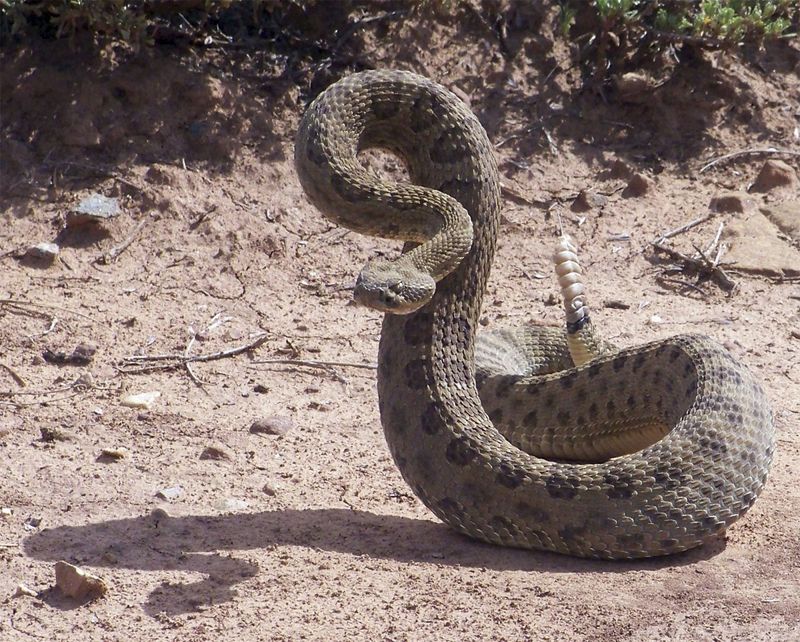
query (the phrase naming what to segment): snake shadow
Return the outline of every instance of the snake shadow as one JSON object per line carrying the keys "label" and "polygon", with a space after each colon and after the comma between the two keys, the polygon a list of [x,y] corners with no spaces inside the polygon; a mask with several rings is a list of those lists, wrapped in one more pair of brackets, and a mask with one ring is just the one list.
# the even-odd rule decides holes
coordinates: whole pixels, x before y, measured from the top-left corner
{"label": "snake shadow", "polygon": [[[147,515],[79,525],[64,525],[40,531],[23,540],[24,551],[32,558],[51,561],[63,559],[82,566],[124,568],[147,571],[197,572],[205,577],[199,581],[184,583],[165,582],[152,592],[143,608],[151,617],[163,612],[173,615],[193,611],[203,604],[219,603],[235,599],[237,584],[258,574],[259,566],[253,561],[229,555],[257,549],[271,551],[284,546],[300,546],[330,552],[410,563],[549,573],[621,573],[686,565],[714,556],[725,548],[724,541],[672,557],[623,562],[585,560],[549,553],[497,547],[474,541],[456,533],[441,523],[425,520],[346,509],[284,509],[258,513],[171,517],[159,510]],[[71,608],[75,606],[52,592],[47,599],[57,608]]]}

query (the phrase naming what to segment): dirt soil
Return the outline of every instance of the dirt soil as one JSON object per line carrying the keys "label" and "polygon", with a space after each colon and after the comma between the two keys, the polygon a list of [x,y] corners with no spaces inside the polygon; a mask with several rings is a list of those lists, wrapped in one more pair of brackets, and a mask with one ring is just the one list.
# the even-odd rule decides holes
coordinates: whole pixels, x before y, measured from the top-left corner
{"label": "dirt soil", "polygon": [[[550,20],[518,8],[504,14],[509,31],[502,44],[478,13],[459,21],[426,17],[365,24],[330,62],[294,67],[291,57],[252,50],[100,47],[44,41],[2,51],[2,173],[0,261],[0,635],[3,640],[594,640],[800,640],[800,491],[795,476],[800,470],[800,288],[791,264],[798,241],[785,232],[770,232],[775,255],[788,256],[784,272],[728,270],[737,287],[732,293],[682,272],[667,275],[648,244],[663,232],[710,213],[711,218],[668,242],[687,255],[763,207],[797,203],[796,183],[747,192],[768,159],[796,174],[800,165],[800,48],[794,40],[740,60],[714,52],[665,74],[653,72],[602,94],[588,90]],[[448,530],[409,492],[389,456],[380,428],[373,368],[377,351],[380,317],[352,304],[350,288],[365,259],[398,247],[331,226],[305,199],[292,166],[293,135],[307,99],[344,73],[364,67],[408,69],[430,76],[467,99],[494,141],[506,189],[501,237],[482,322],[485,330],[534,320],[558,325],[561,315],[549,259],[560,220],[581,248],[596,322],[608,338],[625,346],[688,331],[711,335],[758,374],[774,407],[779,442],[768,486],[751,511],[716,544],[676,557],[626,563],[588,561],[475,543]],[[109,590],[103,598],[74,600],[55,588],[54,564],[63,559],[101,577]],[[104,224],[64,229],[65,216],[94,192],[118,199],[122,213]],[[141,356],[213,354],[257,341],[255,349],[209,361],[141,360]],[[700,171],[706,161],[737,150],[772,147],[796,151],[795,155],[745,154]],[[26,251],[41,242],[58,242],[61,252],[52,263]],[[125,407],[123,397],[153,391],[160,393],[149,409]],[[378,154],[368,162],[390,173],[402,171],[398,160]],[[250,432],[256,420],[282,435]],[[177,487],[176,498],[162,499],[157,493]],[[573,200],[587,190],[588,210]],[[35,594],[13,596],[21,583]],[[733,195],[714,210],[712,198]]]}

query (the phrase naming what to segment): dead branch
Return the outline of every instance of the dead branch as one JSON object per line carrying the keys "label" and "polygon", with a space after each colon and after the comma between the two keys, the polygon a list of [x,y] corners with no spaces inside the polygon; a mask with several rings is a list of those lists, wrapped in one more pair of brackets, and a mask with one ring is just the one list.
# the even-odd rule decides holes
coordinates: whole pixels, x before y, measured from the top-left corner
{"label": "dead branch", "polygon": [[9,374],[20,387],[26,387],[27,383],[22,376],[17,373],[12,367],[4,363],[0,362],[0,367],[6,370]]}
{"label": "dead branch", "polygon": [[97,258],[97,262],[106,265],[116,260],[133,242],[148,222],[147,217],[137,224],[131,234],[118,245],[112,248],[107,252]]}
{"label": "dead branch", "polygon": [[82,317],[90,321],[95,322],[91,317],[82,313],[55,305],[31,302],[7,298],[5,299],[0,299],[0,305],[4,305],[19,308],[22,312],[50,319],[52,315],[47,315],[43,313],[39,313],[34,310],[25,310],[26,307],[40,308],[58,310],[70,314]]}
{"label": "dead branch", "polygon": [[800,157],[800,152],[789,150],[770,147],[768,148],[751,148],[730,153],[719,157],[708,162],[700,168],[699,173],[702,173],[718,164],[740,157],[750,155],[783,155],[796,156]]}
{"label": "dead branch", "polygon": [[700,254],[699,258],[686,255],[678,251],[658,243],[652,243],[651,245],[656,252],[663,254],[676,261],[680,262],[681,266],[677,270],[684,272],[688,271],[693,272],[697,275],[698,283],[709,279],[713,280],[725,290],[731,292],[736,288],[737,284],[730,277],[721,265],[716,264],[705,256],[704,252],[695,246],[695,248]]}
{"label": "dead branch", "polygon": [[[265,332],[257,335],[249,342],[237,347],[212,353],[195,355],[188,354],[194,342],[194,332],[183,354],[137,355],[132,355],[124,358],[120,371],[131,374],[135,374],[152,371],[163,370],[171,370],[183,368],[190,372],[190,378],[193,374],[187,366],[192,363],[199,362],[206,362],[236,356],[256,349],[266,342],[269,335]],[[201,382],[198,378],[196,383]]]}
{"label": "dead branch", "polygon": [[364,364],[351,362],[331,361],[306,360],[294,359],[281,359],[278,358],[274,359],[253,360],[252,364],[266,364],[289,365],[324,368],[339,367],[343,367],[367,369],[373,370],[377,369],[377,364]]}
{"label": "dead branch", "polygon": [[652,245],[659,244],[665,240],[671,238],[687,231],[709,220],[715,216],[712,212],[678,227],[665,232],[651,242]]}

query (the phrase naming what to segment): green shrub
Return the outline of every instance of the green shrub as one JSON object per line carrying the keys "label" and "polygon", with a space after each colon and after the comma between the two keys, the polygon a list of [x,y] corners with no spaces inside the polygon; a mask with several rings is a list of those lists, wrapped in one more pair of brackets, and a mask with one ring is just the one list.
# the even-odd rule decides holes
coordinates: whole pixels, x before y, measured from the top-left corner
{"label": "green shrub", "polygon": [[655,59],[669,46],[685,47],[694,52],[698,49],[735,49],[744,45],[761,46],[767,41],[796,36],[797,23],[799,12],[797,0],[595,0],[588,2],[577,0],[563,0],[559,3],[562,32],[580,47],[578,58],[597,80],[603,80],[628,65],[635,68]]}

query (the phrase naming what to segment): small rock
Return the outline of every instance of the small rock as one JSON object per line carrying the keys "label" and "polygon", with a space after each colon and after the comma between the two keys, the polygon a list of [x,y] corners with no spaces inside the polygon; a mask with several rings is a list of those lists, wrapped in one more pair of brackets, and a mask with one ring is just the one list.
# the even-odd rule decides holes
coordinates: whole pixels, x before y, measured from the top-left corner
{"label": "small rock", "polygon": [[269,483],[265,483],[262,489],[262,490],[266,495],[271,496],[275,496],[276,494],[276,489]]}
{"label": "small rock", "polygon": [[28,248],[25,254],[28,257],[38,260],[52,263],[57,258],[60,251],[60,248],[58,244],[49,242],[42,242]]}
{"label": "small rock", "polygon": [[40,433],[41,441],[47,443],[52,443],[57,441],[62,442],[66,442],[73,441],[74,437],[71,433],[64,431],[59,428],[47,426],[40,426]]}
{"label": "small rock", "polygon": [[277,435],[281,436],[287,434],[293,427],[293,423],[291,417],[277,415],[255,420],[250,427],[250,433]]}
{"label": "small rock", "polygon": [[28,516],[22,525],[26,530],[31,531],[37,529],[41,525],[42,519],[41,517]]}
{"label": "small rock", "polygon": [[116,461],[120,460],[124,458],[128,455],[128,451],[123,448],[102,448],[99,459],[113,460]]}
{"label": "small rock", "polygon": [[632,174],[632,170],[626,163],[616,158],[609,168],[609,177],[615,179],[628,179]]}
{"label": "small rock", "polygon": [[267,387],[261,384],[256,384],[253,389],[254,393],[264,394],[269,393],[270,389]]}
{"label": "small rock", "polygon": [[327,412],[333,409],[333,405],[331,401],[327,400],[322,401],[313,401],[308,404],[309,409],[317,410],[323,412]]}
{"label": "small rock", "polygon": [[102,557],[101,555],[103,561],[109,564],[114,565],[118,564],[119,560],[119,556],[115,550],[110,548],[103,552]]}
{"label": "small rock", "polygon": [[626,198],[645,196],[651,189],[651,182],[644,175],[637,173],[632,176],[628,182],[626,187],[622,192],[622,196]]}
{"label": "small rock", "polygon": [[221,445],[210,445],[203,450],[199,458],[202,460],[233,460],[233,455],[228,449]]}
{"label": "small rock", "polygon": [[96,345],[88,341],[80,343],[70,354],[63,350],[52,350],[48,348],[43,351],[42,356],[46,362],[59,365],[87,365],[92,359],[97,349]]}
{"label": "small rock", "polygon": [[[91,372],[84,372],[76,379],[73,385],[77,387],[85,388],[90,389],[94,387],[94,378]],[[102,414],[102,410],[101,410],[99,414]]]}
{"label": "small rock", "polygon": [[0,517],[6,518],[12,516],[13,514],[13,509],[9,507],[1,507],[0,510]]}
{"label": "small rock", "polygon": [[30,588],[25,585],[20,583],[17,586],[12,594],[11,598],[16,598],[25,596],[30,597],[38,597],[38,593],[34,590]]}
{"label": "small rock", "polygon": [[151,391],[124,396],[120,403],[124,406],[133,408],[149,410],[154,402],[161,396],[161,392],[157,391]]}
{"label": "small rock", "polygon": [[795,200],[767,206],[761,208],[761,212],[779,229],[794,241],[800,242],[800,200]]}
{"label": "small rock", "polygon": [[117,198],[110,198],[100,194],[94,193],[81,201],[75,209],[67,213],[65,219],[66,227],[75,227],[90,224],[98,224],[118,216],[120,212],[119,202]]}
{"label": "small rock", "polygon": [[152,165],[145,174],[145,180],[150,183],[161,185],[172,185],[174,182],[172,174],[170,172],[171,168],[166,168]]}
{"label": "small rock", "polygon": [[182,493],[182,487],[178,485],[168,488],[162,489],[156,492],[156,497],[166,500],[170,501],[178,498]]}
{"label": "small rock", "polygon": [[629,72],[621,75],[615,79],[615,85],[621,99],[625,102],[641,102],[644,100],[652,100],[649,92],[653,89],[653,84],[652,79],[639,72]]}
{"label": "small rock", "polygon": [[743,213],[747,211],[752,211],[755,207],[755,200],[745,193],[728,193],[714,196],[711,200],[709,205],[709,209],[714,212],[725,213]]}
{"label": "small rock", "polygon": [[791,187],[797,185],[797,177],[795,171],[791,166],[784,162],[779,160],[768,160],[764,164],[750,190],[756,192],[768,192],[780,187]]}
{"label": "small rock", "polygon": [[153,522],[154,525],[158,526],[161,522],[166,520],[170,517],[168,513],[163,508],[157,507],[152,510],[149,515],[149,519]]}
{"label": "small rock", "polygon": [[70,358],[71,363],[78,365],[87,365],[92,359],[97,350],[97,345],[88,341],[84,341],[77,345]]}
{"label": "small rock", "polygon": [[571,205],[571,210],[577,212],[585,212],[594,209],[598,209],[603,207],[608,203],[608,199],[606,196],[587,190],[581,190]]}
{"label": "small rock", "polygon": [[655,314],[654,314],[648,319],[647,323],[652,325],[656,325],[664,323],[664,320],[659,315]]}
{"label": "small rock", "polygon": [[214,507],[218,510],[224,512],[231,512],[248,509],[249,505],[248,502],[239,499],[229,498],[224,498],[215,503]]}
{"label": "small rock", "polygon": [[65,596],[80,599],[88,597],[95,598],[101,597],[107,593],[107,587],[101,578],[97,577],[78,567],[64,561],[60,561],[55,564],[56,585]]}
{"label": "small rock", "polygon": [[732,220],[726,227],[722,237],[729,245],[729,250],[724,256],[724,261],[732,263],[738,270],[779,277],[800,275],[800,253],[779,237],[777,228],[759,211],[745,218]]}

